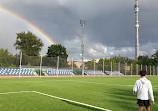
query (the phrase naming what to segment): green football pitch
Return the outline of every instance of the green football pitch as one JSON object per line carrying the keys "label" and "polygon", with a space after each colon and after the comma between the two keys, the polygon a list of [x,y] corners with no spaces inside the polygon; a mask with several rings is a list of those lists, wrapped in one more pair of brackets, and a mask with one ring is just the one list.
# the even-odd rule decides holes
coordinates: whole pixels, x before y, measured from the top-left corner
{"label": "green football pitch", "polygon": [[[0,79],[0,111],[102,111],[97,108],[93,108],[87,105],[90,105],[109,110],[116,111],[138,111],[138,106],[136,103],[137,99],[135,95],[132,94],[133,86],[135,82],[140,77],[83,77],[85,78],[79,77],[68,78],[19,78],[21,79],[15,78],[6,78]],[[157,105],[158,97],[158,76],[152,77],[149,76],[148,79],[152,82],[154,93],[156,105],[151,107],[151,111],[158,111],[158,103]]]}

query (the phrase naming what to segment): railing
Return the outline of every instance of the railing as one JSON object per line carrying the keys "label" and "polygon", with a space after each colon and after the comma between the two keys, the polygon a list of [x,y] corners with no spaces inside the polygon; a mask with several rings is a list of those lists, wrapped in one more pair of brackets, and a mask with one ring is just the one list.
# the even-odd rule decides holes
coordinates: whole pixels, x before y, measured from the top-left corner
{"label": "railing", "polygon": [[[0,75],[36,75],[40,76],[45,75],[72,75],[81,75],[82,73],[82,65],[81,61],[77,61],[73,60],[74,59],[68,60],[63,58],[57,57],[46,57],[28,56],[24,56],[22,57],[18,57],[22,59],[17,59],[16,58],[15,64],[13,63],[12,62],[12,66],[4,67],[1,65],[0,71]],[[118,62],[118,63],[110,61],[96,62],[95,60],[92,62],[86,62],[85,65],[85,70],[84,74],[87,75],[119,75],[117,76],[124,75],[139,75],[139,72],[143,70],[147,71],[147,75],[158,75],[158,66],[151,66],[134,64],[122,63]],[[19,60],[19,65],[16,64],[18,63],[17,61]]]}

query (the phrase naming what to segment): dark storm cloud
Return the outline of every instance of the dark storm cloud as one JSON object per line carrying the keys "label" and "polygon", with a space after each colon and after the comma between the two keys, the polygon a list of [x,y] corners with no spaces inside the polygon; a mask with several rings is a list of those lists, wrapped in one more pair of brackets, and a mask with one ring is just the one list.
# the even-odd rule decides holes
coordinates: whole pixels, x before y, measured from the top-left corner
{"label": "dark storm cloud", "polygon": [[[84,7],[80,7],[76,4],[79,2],[73,2],[72,6],[76,6],[77,5],[79,9],[77,9],[73,11],[71,7],[70,8],[66,6],[58,4],[55,2],[50,5],[37,4],[37,3],[24,2],[14,1],[16,2],[12,2],[12,4],[8,4],[9,9],[12,10],[42,29],[44,32],[48,33],[48,35],[52,36],[52,39],[58,42],[66,38],[67,39],[71,39],[76,35],[80,36],[79,35],[81,27],[80,28],[79,20],[82,18],[87,21],[86,28],[86,32],[85,32],[87,36],[89,41],[96,41],[110,45],[126,46],[130,44],[127,42],[134,31],[135,30],[131,30],[132,24],[134,21],[131,16],[132,12],[131,13],[129,9],[125,12],[122,7],[118,10],[107,13],[107,11],[104,12],[104,8],[103,7],[103,12],[97,12],[98,8],[99,7],[94,4],[97,1],[91,2],[93,7],[89,9],[88,4],[84,4]],[[120,40],[121,37],[122,41],[115,43],[116,41]],[[90,12],[89,13],[90,9],[93,9],[94,12]],[[83,13],[82,15],[82,10],[84,11],[85,10],[84,14]],[[85,7],[87,7],[88,11],[87,11]],[[96,7],[97,10],[95,10],[95,6]],[[78,13],[81,11],[80,15]],[[84,15],[86,17],[84,18],[83,15]],[[106,3],[105,6],[107,6]]]}
{"label": "dark storm cloud", "polygon": [[109,46],[119,46],[117,47],[132,46],[130,45],[134,44],[134,40],[132,40],[132,38],[134,35],[134,29],[132,23],[134,20],[128,16],[132,16],[126,11],[121,13],[116,11],[117,12],[106,14],[108,15],[102,15],[98,17],[91,20],[90,23],[92,25],[86,27],[88,27],[87,29],[89,33],[90,37],[90,39],[92,38],[94,40],[105,44]]}
{"label": "dark storm cloud", "polygon": [[53,6],[53,4],[50,6],[39,4],[33,4],[22,2],[18,2],[18,1],[16,2],[11,3],[13,4],[8,4],[7,7],[11,10],[25,19],[32,23],[36,26],[40,28],[42,30],[48,35],[52,38],[52,40],[56,41],[58,43],[65,38],[71,38],[74,34],[75,33],[73,27],[70,26],[72,21],[74,21],[74,17],[69,10],[65,8],[58,5],[58,6],[54,4]]}
{"label": "dark storm cloud", "polygon": [[[35,1],[29,0],[11,0],[13,1],[7,0],[9,1],[0,1],[3,6],[16,13],[29,21],[42,30],[54,40],[55,42],[64,44],[68,49],[70,53],[75,53],[74,56],[78,51],[78,56],[80,52],[80,44],[79,40],[80,40],[81,27],[78,20],[82,19],[86,20],[85,34],[87,46],[88,46],[87,53],[89,49],[91,49],[89,53],[93,53],[98,52],[98,57],[105,53],[99,53],[99,48],[97,48],[100,43],[104,46],[103,50],[107,48],[107,50],[112,48],[113,53],[105,52],[107,55],[113,54],[117,55],[122,52],[126,56],[130,56],[130,55],[134,56],[134,52],[135,40],[135,19],[134,8],[135,0],[128,1],[126,0],[84,0],[85,1],[79,0],[33,0]],[[140,24],[140,46],[142,51],[144,46],[156,49],[155,45],[151,45],[151,42],[158,43],[158,37],[157,39],[158,31],[158,21],[157,23],[158,17],[157,12],[158,10],[157,5],[158,1],[154,0],[140,0],[140,14],[139,18]],[[74,42],[72,46],[68,41]],[[78,41],[76,43],[76,37],[78,37]],[[146,44],[150,45],[151,46],[146,46]],[[93,44],[98,44],[96,46]],[[76,48],[75,52],[73,50]]]}

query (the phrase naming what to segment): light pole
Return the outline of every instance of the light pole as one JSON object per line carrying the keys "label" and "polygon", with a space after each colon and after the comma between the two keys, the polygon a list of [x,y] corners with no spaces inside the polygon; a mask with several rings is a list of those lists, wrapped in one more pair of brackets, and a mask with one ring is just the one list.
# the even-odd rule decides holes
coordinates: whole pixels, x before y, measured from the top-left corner
{"label": "light pole", "polygon": [[82,50],[82,75],[84,78],[84,29],[86,21],[82,20],[80,20],[80,23],[82,27],[82,42],[81,46]]}
{"label": "light pole", "polygon": [[41,58],[40,67],[40,77],[41,79],[42,67],[42,56],[41,54]]}
{"label": "light pole", "polygon": [[22,62],[22,52],[21,50],[20,57],[20,68],[19,79],[20,77],[20,76],[22,68],[21,66]]}

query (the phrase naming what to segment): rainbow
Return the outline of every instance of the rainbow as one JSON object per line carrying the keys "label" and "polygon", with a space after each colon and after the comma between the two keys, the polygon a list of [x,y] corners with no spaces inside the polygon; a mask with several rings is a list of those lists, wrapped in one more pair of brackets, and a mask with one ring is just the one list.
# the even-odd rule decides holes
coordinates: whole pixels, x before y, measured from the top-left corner
{"label": "rainbow", "polygon": [[30,22],[23,18],[11,11],[1,6],[0,5],[0,10],[1,10],[10,15],[18,19],[19,20],[20,20],[36,31],[36,32],[46,39],[49,43],[53,44],[57,44],[52,40],[51,40],[49,36],[48,36],[37,27],[34,25],[30,23]]}

